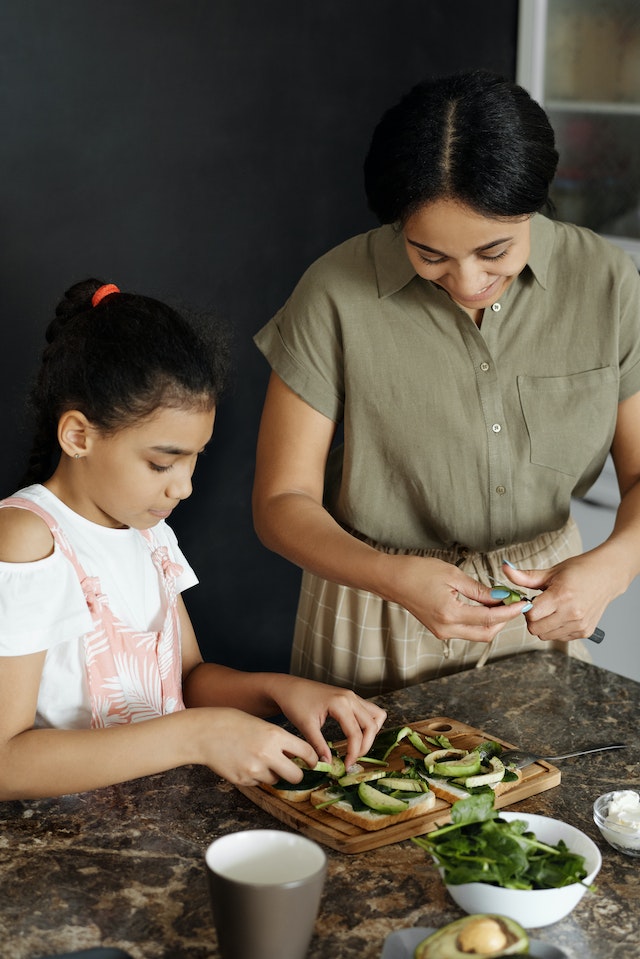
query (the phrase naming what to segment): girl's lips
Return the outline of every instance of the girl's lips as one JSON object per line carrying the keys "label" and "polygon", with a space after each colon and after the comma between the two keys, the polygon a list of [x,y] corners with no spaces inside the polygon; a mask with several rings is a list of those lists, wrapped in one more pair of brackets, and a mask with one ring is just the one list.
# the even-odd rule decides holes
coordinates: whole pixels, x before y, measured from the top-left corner
{"label": "girl's lips", "polygon": [[150,509],[149,511],[151,515],[155,516],[159,519],[166,519],[172,514],[172,509],[160,510]]}

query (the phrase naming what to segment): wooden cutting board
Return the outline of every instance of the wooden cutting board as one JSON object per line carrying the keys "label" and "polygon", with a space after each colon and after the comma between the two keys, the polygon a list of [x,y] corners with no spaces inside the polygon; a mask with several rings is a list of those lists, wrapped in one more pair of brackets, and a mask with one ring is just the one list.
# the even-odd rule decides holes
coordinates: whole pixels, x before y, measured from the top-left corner
{"label": "wooden cutting board", "polygon": [[[309,801],[294,803],[273,795],[258,787],[238,786],[239,791],[284,824],[313,839],[339,852],[353,854],[391,844],[426,833],[450,821],[450,804],[438,798],[434,806],[422,816],[394,824],[391,819],[389,826],[373,831],[367,830],[334,817],[327,809],[317,811]],[[454,747],[468,750],[487,740],[499,742],[506,750],[516,746],[476,728],[446,717],[437,717],[406,725],[427,736],[446,735]],[[544,761],[539,761],[522,769],[522,779],[496,798],[495,804],[498,809],[559,785],[561,778],[560,770]],[[405,738],[388,758],[389,768],[398,770],[404,765],[402,756],[421,756]],[[333,744],[342,753],[346,742]]]}

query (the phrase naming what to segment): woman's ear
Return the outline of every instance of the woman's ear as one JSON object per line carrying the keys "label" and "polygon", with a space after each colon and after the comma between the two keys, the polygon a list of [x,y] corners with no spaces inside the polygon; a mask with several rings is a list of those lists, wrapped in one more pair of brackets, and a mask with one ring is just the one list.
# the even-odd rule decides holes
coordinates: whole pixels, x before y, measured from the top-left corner
{"label": "woman's ear", "polygon": [[68,410],[61,415],[58,425],[58,440],[62,451],[72,458],[77,459],[87,455],[91,445],[91,438],[94,431],[90,423],[84,414],[77,410]]}

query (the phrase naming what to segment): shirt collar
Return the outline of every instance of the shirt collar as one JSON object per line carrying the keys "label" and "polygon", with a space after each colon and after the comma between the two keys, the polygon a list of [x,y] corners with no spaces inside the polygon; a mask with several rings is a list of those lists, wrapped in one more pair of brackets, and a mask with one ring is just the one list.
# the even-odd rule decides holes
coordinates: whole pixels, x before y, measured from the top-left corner
{"label": "shirt collar", "polygon": [[555,233],[553,222],[543,215],[535,213],[531,221],[531,249],[527,265],[540,285],[546,290],[549,266],[553,252]]}
{"label": "shirt collar", "polygon": [[407,256],[402,232],[397,225],[385,225],[375,231],[373,250],[373,256],[378,286],[378,292],[380,299],[385,298],[397,292],[405,286],[417,275]]}
{"label": "shirt collar", "polygon": [[[403,234],[397,225],[386,225],[377,229],[373,247],[373,256],[377,279],[379,297],[382,299],[394,294],[403,288],[417,275],[407,256]],[[554,240],[554,230],[553,223],[543,215],[534,214],[531,220],[531,249],[527,265],[539,284],[546,289],[548,270],[553,250]]]}

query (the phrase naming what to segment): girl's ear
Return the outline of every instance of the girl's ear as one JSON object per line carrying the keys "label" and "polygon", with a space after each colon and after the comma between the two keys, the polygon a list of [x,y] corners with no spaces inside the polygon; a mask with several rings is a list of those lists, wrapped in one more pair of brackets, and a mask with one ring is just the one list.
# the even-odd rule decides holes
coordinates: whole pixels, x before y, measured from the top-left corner
{"label": "girl's ear", "polygon": [[58,440],[62,451],[72,458],[80,458],[87,455],[90,448],[92,435],[94,431],[90,423],[84,414],[77,410],[68,410],[61,415],[58,425]]}

